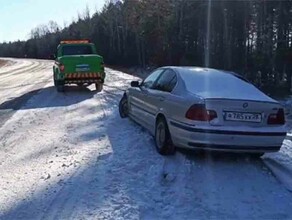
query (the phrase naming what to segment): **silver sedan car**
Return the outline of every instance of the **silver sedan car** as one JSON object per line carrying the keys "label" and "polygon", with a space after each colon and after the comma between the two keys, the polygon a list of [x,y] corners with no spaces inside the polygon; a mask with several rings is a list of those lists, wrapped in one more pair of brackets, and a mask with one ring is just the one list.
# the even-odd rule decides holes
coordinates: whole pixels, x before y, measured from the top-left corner
{"label": "silver sedan car", "polygon": [[150,131],[155,138],[156,147],[159,153],[165,155],[174,153],[176,147],[210,150],[242,152],[253,153],[258,156],[262,155],[266,152],[274,152],[279,151],[286,136],[286,132],[284,110],[278,102],[263,93],[245,79],[236,73],[207,68],[191,67],[163,67],[153,71],[143,82],[133,81],[130,88],[126,91],[120,102],[119,108],[121,117],[129,117]]}

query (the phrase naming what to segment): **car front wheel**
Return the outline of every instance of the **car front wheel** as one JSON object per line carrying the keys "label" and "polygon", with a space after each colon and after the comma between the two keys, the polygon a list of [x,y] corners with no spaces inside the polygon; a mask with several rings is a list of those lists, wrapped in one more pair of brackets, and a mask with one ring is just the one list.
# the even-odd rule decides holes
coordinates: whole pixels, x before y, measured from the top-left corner
{"label": "car front wheel", "polygon": [[125,118],[128,117],[129,110],[128,107],[128,102],[127,97],[125,94],[121,99],[119,103],[119,113],[121,118]]}
{"label": "car front wheel", "polygon": [[173,155],[175,152],[175,147],[172,142],[170,133],[165,119],[163,118],[159,118],[157,121],[156,125],[155,134],[155,143],[157,151],[162,155]]}

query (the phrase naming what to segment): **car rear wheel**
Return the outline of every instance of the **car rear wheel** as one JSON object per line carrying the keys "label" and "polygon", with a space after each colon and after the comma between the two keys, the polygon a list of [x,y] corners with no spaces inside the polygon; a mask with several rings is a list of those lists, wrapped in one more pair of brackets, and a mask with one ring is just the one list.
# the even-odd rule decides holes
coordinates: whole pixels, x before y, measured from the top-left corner
{"label": "car rear wheel", "polygon": [[97,83],[95,84],[96,90],[97,92],[101,92],[103,89],[103,84],[99,83]]}
{"label": "car rear wheel", "polygon": [[65,88],[64,84],[63,83],[56,80],[54,80],[54,84],[56,89],[57,89],[57,92],[64,92]]}
{"label": "car rear wheel", "polygon": [[56,75],[54,73],[54,85],[58,92],[64,92],[64,82],[56,79]]}
{"label": "car rear wheel", "polygon": [[128,102],[127,97],[125,94],[120,101],[119,104],[119,113],[121,118],[125,118],[128,117],[129,108],[128,107]]}
{"label": "car rear wheel", "polygon": [[163,118],[159,118],[157,121],[156,125],[155,134],[155,142],[156,148],[159,154],[164,155],[173,155],[175,152],[175,147],[172,142],[170,133],[165,119]]}

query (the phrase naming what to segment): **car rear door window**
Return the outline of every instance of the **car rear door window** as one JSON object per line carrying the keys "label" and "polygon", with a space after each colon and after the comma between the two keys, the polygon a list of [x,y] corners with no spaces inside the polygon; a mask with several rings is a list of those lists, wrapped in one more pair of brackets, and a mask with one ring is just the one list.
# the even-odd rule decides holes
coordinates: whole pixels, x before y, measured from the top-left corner
{"label": "car rear door window", "polygon": [[149,89],[153,88],[154,85],[157,80],[162,72],[165,70],[163,69],[159,69],[157,70],[156,70],[153,72],[143,81],[142,86],[142,87],[147,88],[151,88]]}
{"label": "car rear door window", "polygon": [[176,74],[173,70],[167,69],[169,70],[164,71],[161,75],[157,81],[154,86],[154,89],[167,92],[171,92],[174,88],[177,82],[177,79]]}

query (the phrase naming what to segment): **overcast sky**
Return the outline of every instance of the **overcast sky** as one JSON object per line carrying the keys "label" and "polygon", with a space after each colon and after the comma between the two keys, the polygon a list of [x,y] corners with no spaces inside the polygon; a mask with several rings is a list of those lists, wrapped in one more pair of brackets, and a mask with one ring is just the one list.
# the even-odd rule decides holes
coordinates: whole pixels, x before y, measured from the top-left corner
{"label": "overcast sky", "polygon": [[83,12],[88,4],[91,14],[92,14],[97,10],[101,9],[105,2],[105,0],[8,0],[0,0],[0,42],[6,41],[23,40],[27,39],[31,30],[40,24],[47,24],[51,20],[56,21],[59,25],[63,27],[65,21],[68,24],[72,22],[73,18],[77,19],[78,12]]}

